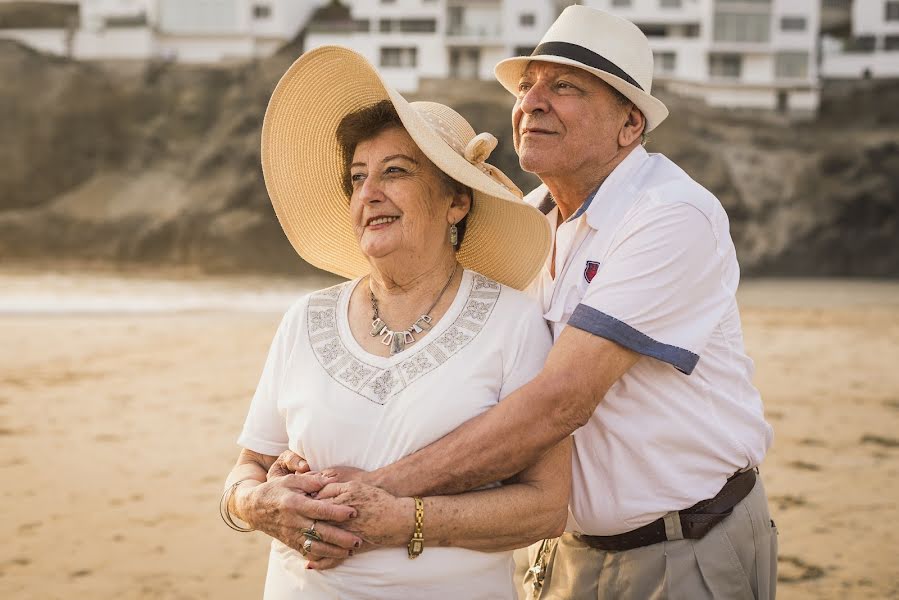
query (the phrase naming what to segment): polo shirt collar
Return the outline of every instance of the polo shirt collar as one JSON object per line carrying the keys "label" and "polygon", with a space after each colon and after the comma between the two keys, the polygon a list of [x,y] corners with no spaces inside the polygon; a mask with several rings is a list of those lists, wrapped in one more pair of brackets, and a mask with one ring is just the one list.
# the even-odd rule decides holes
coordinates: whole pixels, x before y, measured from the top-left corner
{"label": "polo shirt collar", "polygon": [[608,218],[610,214],[636,201],[636,194],[621,192],[632,183],[634,174],[642,167],[650,157],[642,145],[638,145],[628,155],[610,174],[591,197],[574,215],[586,214],[586,221],[591,228],[598,229]]}
{"label": "polo shirt collar", "polygon": [[[642,145],[633,149],[630,153],[613,171],[607,178],[566,221],[571,222],[586,214],[588,223],[593,229],[598,229],[604,212],[603,204],[611,204],[623,196],[616,193],[616,188],[623,187],[628,181],[631,175],[637,171],[648,158],[648,154]],[[557,205],[547,189],[543,198],[536,206],[544,215],[548,215]],[[601,202],[593,203],[597,197],[601,198]],[[596,208],[590,210],[595,203]],[[624,200],[628,197],[624,195]]]}

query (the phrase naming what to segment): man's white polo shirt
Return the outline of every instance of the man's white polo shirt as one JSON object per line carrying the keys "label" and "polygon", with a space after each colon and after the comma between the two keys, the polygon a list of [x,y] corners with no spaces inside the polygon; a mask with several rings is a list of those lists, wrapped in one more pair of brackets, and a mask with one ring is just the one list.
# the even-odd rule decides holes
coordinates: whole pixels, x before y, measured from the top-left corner
{"label": "man's white polo shirt", "polygon": [[[593,535],[612,535],[638,528],[673,510],[683,509],[716,495],[730,475],[761,463],[774,434],[764,419],[760,395],[751,382],[754,366],[745,352],[735,293],[740,275],[726,215],[718,200],[668,159],[637,147],[610,175],[591,199],[555,231],[556,280],[546,267],[531,288],[540,299],[556,340],[567,324],[621,344],[644,356],[609,390],[586,425],[574,433],[572,513],[577,523],[574,530]],[[542,208],[555,230],[558,214],[543,185],[525,199]],[[598,365],[577,363],[571,369],[602,368]]]}

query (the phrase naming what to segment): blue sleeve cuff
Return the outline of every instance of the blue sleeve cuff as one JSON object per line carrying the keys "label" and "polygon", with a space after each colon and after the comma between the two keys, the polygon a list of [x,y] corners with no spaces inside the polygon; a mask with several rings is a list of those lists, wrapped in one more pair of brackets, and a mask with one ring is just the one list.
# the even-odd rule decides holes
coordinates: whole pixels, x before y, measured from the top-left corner
{"label": "blue sleeve cuff", "polygon": [[589,306],[580,303],[573,312],[567,324],[617,343],[639,354],[651,357],[672,365],[680,371],[688,375],[693,371],[699,359],[698,355],[685,349],[659,342],[621,321]]}

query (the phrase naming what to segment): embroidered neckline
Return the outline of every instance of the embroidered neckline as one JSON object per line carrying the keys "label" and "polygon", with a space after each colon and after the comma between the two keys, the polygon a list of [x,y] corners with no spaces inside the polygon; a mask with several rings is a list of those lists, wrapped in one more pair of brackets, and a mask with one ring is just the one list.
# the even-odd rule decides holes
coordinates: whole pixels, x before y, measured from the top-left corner
{"label": "embroidered neckline", "polygon": [[392,357],[379,366],[373,363],[380,357],[364,357],[348,348],[340,334],[338,323],[338,311],[346,306],[340,301],[354,288],[355,282],[347,282],[313,293],[307,307],[307,331],[310,344],[319,363],[334,381],[375,403],[382,405],[415,381],[438,367],[470,343],[482,330],[494,308],[501,292],[500,284],[478,273],[467,271],[472,276],[468,295],[461,309],[446,329],[431,339],[423,339],[422,343]]}

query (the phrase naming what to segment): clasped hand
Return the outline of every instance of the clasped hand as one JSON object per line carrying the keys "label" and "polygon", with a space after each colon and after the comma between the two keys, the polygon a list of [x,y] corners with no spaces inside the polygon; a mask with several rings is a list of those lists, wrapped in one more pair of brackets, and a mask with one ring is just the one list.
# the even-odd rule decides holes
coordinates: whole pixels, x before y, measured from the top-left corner
{"label": "clasped hand", "polygon": [[[316,473],[311,472],[308,464],[301,456],[286,450],[272,465],[268,473],[268,483],[275,483],[284,479],[296,481],[305,478],[308,488],[305,492],[312,501],[333,508],[336,519],[306,516],[317,520],[316,531],[322,534],[323,543],[314,542],[307,555],[308,568],[321,570],[335,567],[357,551],[364,551],[379,546],[401,546],[407,542],[413,529],[414,501],[410,498],[398,498],[379,488],[359,481],[366,472],[352,467],[331,467]],[[350,547],[343,546],[340,542],[346,541],[346,535],[364,543]],[[295,543],[287,544],[299,551],[305,540],[300,532]],[[352,517],[340,518],[350,510]]]}

